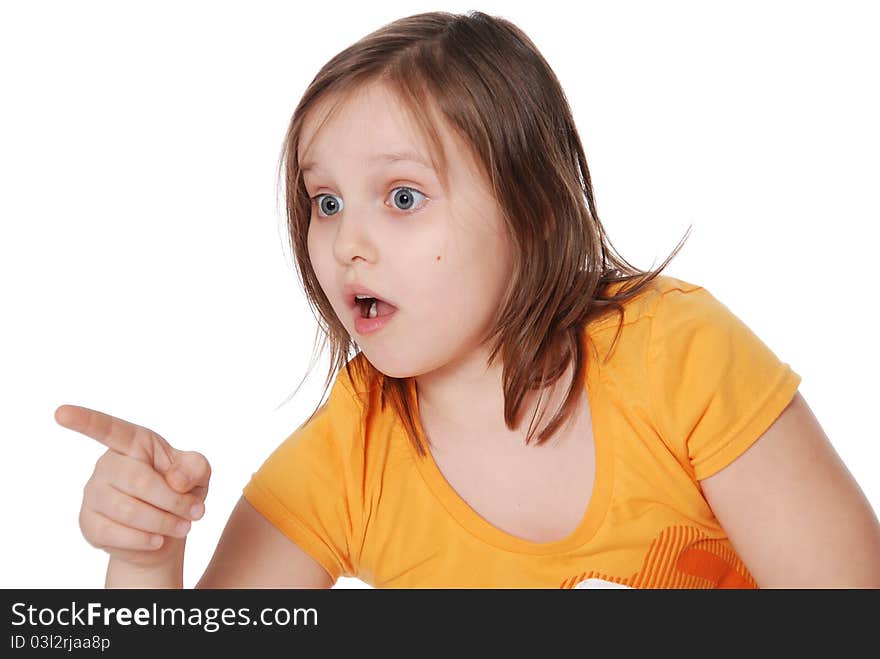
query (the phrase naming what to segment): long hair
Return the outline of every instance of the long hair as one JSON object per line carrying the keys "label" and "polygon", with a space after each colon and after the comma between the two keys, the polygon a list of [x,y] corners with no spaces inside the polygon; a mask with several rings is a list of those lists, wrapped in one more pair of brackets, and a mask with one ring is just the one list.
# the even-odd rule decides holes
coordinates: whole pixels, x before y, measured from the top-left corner
{"label": "long hair", "polygon": [[[538,446],[551,437],[576,406],[587,358],[580,336],[589,323],[614,311],[621,317],[612,347],[620,334],[624,303],[644,290],[678,252],[687,234],[657,270],[640,271],[615,253],[598,217],[586,158],[566,97],[555,74],[529,38],[511,22],[476,11],[461,14],[438,12],[416,14],[387,24],[338,53],[319,70],[296,107],[286,133],[279,168],[285,175],[287,224],[298,276],[319,323],[315,341],[322,336],[331,347],[331,363],[323,393],[344,366],[351,381],[353,365],[359,381],[380,389],[381,410],[390,404],[419,455],[426,455],[411,378],[387,377],[366,360],[337,316],[321,288],[309,259],[307,237],[312,207],[298,163],[301,132],[306,116],[318,101],[332,94],[334,101],[318,126],[318,131],[351,94],[367,83],[381,82],[396,98],[423,135],[444,189],[447,169],[442,142],[435,128],[439,120],[456,132],[473,153],[491,187],[515,250],[513,275],[492,321],[490,365],[499,354],[503,364],[504,416],[507,428],[515,428],[521,405],[528,391],[552,385],[574,363],[573,379],[563,404],[537,438]],[[525,443],[534,436],[534,414]]]}

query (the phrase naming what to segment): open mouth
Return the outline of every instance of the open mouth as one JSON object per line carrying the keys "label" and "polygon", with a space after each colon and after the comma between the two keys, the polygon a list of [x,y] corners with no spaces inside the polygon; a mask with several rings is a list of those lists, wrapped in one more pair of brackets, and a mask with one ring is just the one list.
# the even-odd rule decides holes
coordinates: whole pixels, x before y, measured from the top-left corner
{"label": "open mouth", "polygon": [[379,298],[363,296],[365,297],[355,297],[356,304],[362,318],[372,318],[389,315],[398,309]]}

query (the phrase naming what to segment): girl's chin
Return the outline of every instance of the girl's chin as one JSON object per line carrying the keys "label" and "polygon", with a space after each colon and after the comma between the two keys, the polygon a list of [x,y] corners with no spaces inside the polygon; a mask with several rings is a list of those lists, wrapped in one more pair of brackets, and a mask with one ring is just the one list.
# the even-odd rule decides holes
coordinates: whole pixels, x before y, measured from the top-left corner
{"label": "girl's chin", "polygon": [[413,377],[421,374],[418,370],[406,366],[396,359],[390,359],[384,358],[380,355],[375,355],[376,351],[361,348],[361,352],[363,353],[366,360],[371,366],[385,377],[389,378],[404,379]]}

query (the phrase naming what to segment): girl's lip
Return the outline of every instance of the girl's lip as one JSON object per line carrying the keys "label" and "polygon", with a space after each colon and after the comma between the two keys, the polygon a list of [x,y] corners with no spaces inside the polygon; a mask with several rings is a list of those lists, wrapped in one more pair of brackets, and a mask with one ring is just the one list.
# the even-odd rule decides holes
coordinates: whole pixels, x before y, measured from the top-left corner
{"label": "girl's lip", "polygon": [[356,284],[346,284],[344,287],[345,300],[350,308],[354,309],[358,308],[358,303],[356,299],[356,295],[367,296],[381,300],[393,307],[397,308],[395,304],[383,296],[371,290],[364,286]]}
{"label": "girl's lip", "polygon": [[378,294],[363,286],[356,284],[349,284],[344,287],[345,298],[350,309],[356,310],[360,309],[359,304],[356,298],[357,295],[372,297],[382,301],[396,309],[398,308],[394,303],[383,296]]}
{"label": "girl's lip", "polygon": [[[364,318],[361,305],[356,302],[355,303],[352,308],[353,318],[354,316],[355,321],[361,318]],[[393,310],[390,315],[397,312],[398,308],[391,304],[386,302],[387,305],[393,307]]]}
{"label": "girl's lip", "polygon": [[396,308],[393,312],[384,316],[378,316],[374,318],[365,318],[359,315],[355,316],[355,331],[361,336],[371,334],[380,330],[391,320],[396,313]]}

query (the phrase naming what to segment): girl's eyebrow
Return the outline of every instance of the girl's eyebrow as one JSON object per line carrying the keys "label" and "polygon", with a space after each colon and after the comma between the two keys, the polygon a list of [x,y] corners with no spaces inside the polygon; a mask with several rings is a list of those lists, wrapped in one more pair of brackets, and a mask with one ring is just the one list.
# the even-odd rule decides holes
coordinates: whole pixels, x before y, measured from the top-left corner
{"label": "girl's eyebrow", "polygon": [[[368,159],[368,162],[384,161],[389,164],[400,161],[409,161],[428,169],[434,170],[418,153],[410,150],[402,150],[396,152],[379,154]],[[301,165],[300,169],[303,173],[321,168],[315,161],[309,161]]]}
{"label": "girl's eyebrow", "polygon": [[398,161],[409,161],[429,169],[432,169],[431,165],[426,162],[418,153],[410,150],[404,150],[396,152],[380,154],[371,158],[371,161],[384,161],[391,163]]}

